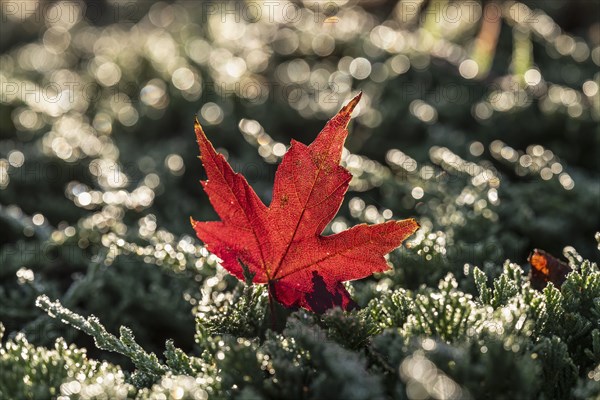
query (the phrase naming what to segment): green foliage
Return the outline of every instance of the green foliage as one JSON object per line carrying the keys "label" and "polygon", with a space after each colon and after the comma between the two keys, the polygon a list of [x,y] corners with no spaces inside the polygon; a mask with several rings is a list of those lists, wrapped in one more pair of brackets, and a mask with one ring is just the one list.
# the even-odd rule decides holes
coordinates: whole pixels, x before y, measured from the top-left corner
{"label": "green foliage", "polygon": [[[266,289],[262,286],[252,285],[251,281],[242,288],[238,285],[232,293],[217,293],[211,300],[209,305],[204,303],[209,300],[205,297],[199,306],[196,317],[197,334],[205,335],[228,334],[243,337],[252,337],[260,335],[264,325],[268,298]],[[197,337],[197,341],[202,341],[203,337]]]}
{"label": "green foliage", "polygon": [[160,382],[154,385],[150,390],[146,389],[140,391],[137,397],[138,399],[153,400],[161,400],[171,398],[175,398],[183,400],[204,400],[208,399],[209,393],[201,386],[206,383],[203,380],[189,376],[183,375],[175,375],[167,374],[162,378]]}
{"label": "green foliage", "polygon": [[579,400],[588,399],[595,399],[600,398],[600,363],[596,368],[588,373],[586,378],[582,379],[579,379],[578,383],[573,392],[574,397]]}
{"label": "green foliage", "polygon": [[492,290],[487,287],[487,283],[488,279],[484,272],[482,272],[479,268],[475,267],[473,270],[474,281],[477,287],[479,294],[479,300],[484,304],[491,304],[492,300]]}
{"label": "green foliage", "polygon": [[351,351],[328,339],[325,331],[311,323],[311,317],[307,316],[303,311],[289,318],[286,328],[281,335],[271,334],[264,343],[263,349],[270,357],[274,371],[273,382],[274,397],[291,398],[307,397],[312,399],[331,398],[360,399],[375,399],[382,398],[384,394],[379,377],[368,373],[366,359],[358,353]]}
{"label": "green foliage", "polygon": [[415,306],[409,294],[403,289],[398,289],[390,293],[386,293],[378,298],[373,299],[367,306],[368,317],[381,329],[396,327],[402,327],[407,320],[409,315],[413,312]]}
{"label": "green foliage", "polygon": [[[55,398],[60,394],[79,393],[84,382],[119,379],[123,378],[124,374],[120,367],[88,359],[85,349],[80,349],[73,345],[67,345],[63,339],[57,339],[52,349],[34,346],[28,342],[23,334],[18,334],[13,338],[7,340],[0,348],[0,398],[5,399],[19,398],[26,399],[42,399]],[[125,395],[134,393],[132,386],[119,391],[123,399]],[[0,340],[4,327],[0,323]],[[100,391],[106,395],[112,392]]]}
{"label": "green foliage", "polygon": [[[581,259],[572,263],[573,271],[560,289],[550,284],[541,292],[532,290],[522,269],[514,263],[505,263],[503,271],[488,288],[486,275],[478,268],[473,269],[472,279],[480,294],[476,299],[458,289],[459,283],[451,274],[440,281],[437,289],[425,287],[414,292],[401,289],[385,289],[363,309],[347,313],[335,308],[320,317],[301,310],[287,317],[286,328],[280,334],[264,327],[268,306],[264,289],[247,282],[217,296],[214,292],[197,305],[198,327],[196,337],[198,356],[190,355],[167,340],[163,360],[143,349],[135,340],[131,329],[122,327],[118,338],[108,333],[95,317],[84,318],[42,295],[36,303],[51,316],[91,335],[99,348],[121,354],[129,358],[135,367],[133,373],[123,372],[118,366],[87,359],[85,352],[58,340],[54,351],[30,345],[22,334],[6,342],[1,351],[2,366],[14,371],[0,383],[1,391],[20,393],[26,398],[43,398],[50,393],[68,395],[72,398],[91,398],[100,393],[116,398],[156,399],[175,390],[185,398],[340,398],[366,399],[391,397],[435,396],[441,390],[452,398],[590,398],[598,393],[598,362],[600,350],[600,330],[592,327],[598,320],[597,284],[600,274],[597,264]],[[220,310],[208,318],[201,310]]]}
{"label": "green foliage", "polygon": [[330,309],[323,315],[322,324],[327,329],[327,336],[336,342],[352,350],[357,350],[364,347],[368,342],[372,336],[380,331],[380,327],[373,319],[372,314],[373,306],[366,309],[347,313],[339,308]]}
{"label": "green foliage", "polygon": [[482,322],[484,315],[480,313],[470,295],[457,290],[458,284],[452,275],[448,275],[445,279],[439,282],[438,290],[428,288],[415,295],[415,312],[408,318],[407,331],[416,335],[426,335],[440,338],[448,341],[466,336],[471,329],[476,329]]}
{"label": "green foliage", "polygon": [[96,317],[91,316],[86,319],[79,315],[72,312],[64,307],[57,301],[53,302],[46,296],[40,296],[37,301],[37,305],[45,311],[51,316],[59,319],[65,323],[69,324],[93,337],[96,345],[100,349],[119,353],[129,358],[133,362],[137,369],[134,381],[137,386],[143,387],[155,380],[166,372],[167,368],[159,362],[155,354],[151,353],[146,353],[136,342],[132,331],[126,327],[121,327],[119,338],[107,332],[103,325],[100,323]]}
{"label": "green foliage", "polygon": [[593,361],[597,363],[600,363],[600,331],[599,329],[595,329],[591,332],[592,334],[592,344],[591,348],[586,348],[585,350],[585,354]]}
{"label": "green foliage", "polygon": [[543,380],[546,384],[543,388],[543,392],[546,398],[568,398],[573,387],[576,382],[578,373],[577,368],[573,362],[569,355],[568,348],[558,337],[549,338],[545,337],[534,347],[534,354],[538,354],[540,358],[543,371]]}
{"label": "green foliage", "polygon": [[[213,13],[193,2],[131,2],[101,2],[101,16],[87,15],[78,3],[53,2],[29,18],[6,11],[0,29],[1,65],[0,134],[0,399],[194,399],[449,398],[472,399],[600,399],[600,290],[598,217],[600,140],[599,134],[597,4],[559,0],[518,6],[502,1],[498,39],[475,3],[461,14],[476,18],[449,23],[437,13],[453,2],[424,1],[412,20],[402,11],[407,2],[383,2],[376,8],[359,1],[342,2],[336,11],[318,2],[303,7],[301,21],[234,19],[232,2]],[[320,316],[270,305],[266,287],[238,283],[194,237],[187,217],[207,220],[216,218],[198,183],[200,164],[193,138],[192,117],[196,113],[219,148],[268,204],[275,164],[292,138],[307,143],[343,102],[360,89],[365,94],[353,121],[342,163],[353,175],[347,199],[326,234],[358,224],[415,216],[423,226],[405,245],[389,254],[392,270],[348,285],[361,308],[348,314],[336,308]],[[573,270],[561,287],[550,284],[541,292],[530,287],[526,257],[536,247],[566,259]],[[53,101],[52,91],[63,88],[61,101]],[[46,20],[56,14],[76,18]]]}

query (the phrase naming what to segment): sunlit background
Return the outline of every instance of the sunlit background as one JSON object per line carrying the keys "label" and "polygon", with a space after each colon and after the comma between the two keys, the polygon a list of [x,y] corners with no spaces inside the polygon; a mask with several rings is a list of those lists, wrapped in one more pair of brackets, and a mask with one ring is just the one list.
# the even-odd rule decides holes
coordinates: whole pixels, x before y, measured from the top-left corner
{"label": "sunlit background", "polygon": [[[474,264],[494,273],[506,258],[523,264],[534,246],[559,254],[577,250],[587,257],[597,254],[594,232],[598,229],[599,210],[600,108],[600,26],[595,1],[384,1],[380,0],[243,2],[152,1],[52,2],[2,0],[0,39],[0,243],[3,247],[0,280],[12,284],[31,297],[49,290],[60,294],[89,271],[86,262],[102,268],[156,265],[193,277],[207,290],[219,286],[223,273],[205,280],[204,266],[217,264],[194,236],[188,220],[216,218],[197,180],[204,178],[193,131],[193,117],[197,114],[208,135],[237,171],[243,172],[264,201],[269,202],[274,171],[292,138],[308,143],[345,102],[361,90],[364,95],[355,112],[342,162],[353,174],[349,195],[326,233],[339,232],[359,222],[372,223],[415,216],[423,226],[406,248],[390,255],[405,269],[371,284],[378,291],[398,282],[409,288],[434,283],[449,272],[465,275]],[[0,318],[21,327],[36,311],[7,317],[1,307]],[[407,380],[421,379],[405,366],[424,362],[415,356],[401,365]],[[186,288],[185,302],[194,307],[202,300],[197,290]],[[0,292],[7,304],[21,304],[10,291]],[[55,280],[50,288],[39,279]]]}

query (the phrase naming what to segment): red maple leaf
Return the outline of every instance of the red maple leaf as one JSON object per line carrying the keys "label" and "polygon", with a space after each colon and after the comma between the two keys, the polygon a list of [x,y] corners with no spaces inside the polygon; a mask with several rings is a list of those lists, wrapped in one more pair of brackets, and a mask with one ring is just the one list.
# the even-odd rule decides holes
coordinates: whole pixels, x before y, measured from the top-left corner
{"label": "red maple leaf", "polygon": [[293,140],[276,173],[271,204],[268,208],[259,198],[242,175],[234,172],[224,157],[217,153],[196,119],[195,130],[202,160],[208,179],[201,183],[221,221],[217,222],[201,222],[190,219],[198,237],[207,245],[208,250],[221,258],[223,267],[240,280],[244,279],[242,264],[254,275],[253,283],[269,284],[269,295],[288,307],[299,306],[318,313],[338,305],[347,310],[356,306],[342,282],[361,278],[390,269],[383,256],[399,245],[420,227],[415,220],[390,221],[375,225],[360,224],[340,233],[329,236],[321,236],[322,231],[338,211],[351,179],[351,174],[339,164],[345,139],[348,133],[346,128],[352,111],[360,99],[360,93],[328,122],[316,139],[308,146]]}

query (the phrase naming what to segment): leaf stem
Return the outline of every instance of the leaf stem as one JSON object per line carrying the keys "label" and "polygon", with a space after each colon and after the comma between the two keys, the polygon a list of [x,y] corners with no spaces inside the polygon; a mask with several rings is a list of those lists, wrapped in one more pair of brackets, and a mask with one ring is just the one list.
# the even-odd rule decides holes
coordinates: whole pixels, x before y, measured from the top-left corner
{"label": "leaf stem", "polygon": [[268,292],[269,304],[270,312],[271,328],[274,332],[275,330],[275,322],[276,324],[275,315],[275,307],[273,297],[271,290],[270,284],[269,283]]}

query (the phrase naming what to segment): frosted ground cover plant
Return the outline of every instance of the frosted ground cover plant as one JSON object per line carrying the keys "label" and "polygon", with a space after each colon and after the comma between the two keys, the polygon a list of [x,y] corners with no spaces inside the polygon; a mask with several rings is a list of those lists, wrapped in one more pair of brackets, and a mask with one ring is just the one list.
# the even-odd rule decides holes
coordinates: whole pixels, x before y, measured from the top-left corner
{"label": "frosted ground cover plant", "polygon": [[[596,398],[599,389],[597,233],[599,186],[598,71],[600,52],[596,5],[592,2],[396,2],[281,3],[270,10],[263,2],[209,3],[201,8],[194,2],[113,2],[100,6],[75,2],[44,4],[3,1],[0,10],[0,317],[3,333],[0,354],[0,398],[207,398],[397,398]],[[278,308],[271,318],[267,290],[231,279],[190,229],[188,216],[207,221],[216,219],[198,184],[202,171],[191,128],[195,114],[229,164],[245,175],[262,201],[269,205],[275,170],[292,139],[309,144],[327,121],[359,90],[364,95],[354,114],[340,164],[353,174],[346,200],[324,234],[339,233],[362,222],[373,224],[415,216],[422,228],[388,257],[394,270],[345,286],[360,309],[347,313],[334,309],[321,316]],[[528,256],[535,247],[546,251],[575,269],[562,285],[536,291],[530,286]]]}

